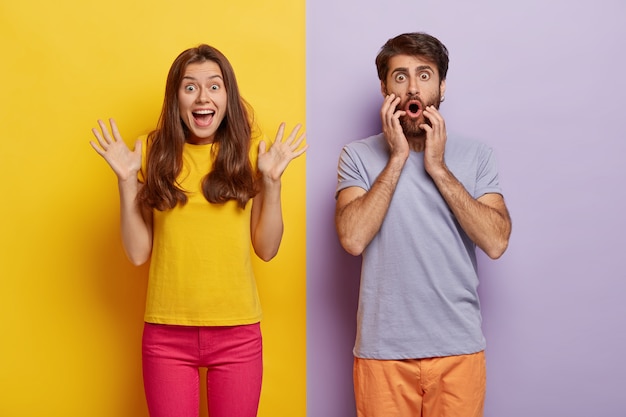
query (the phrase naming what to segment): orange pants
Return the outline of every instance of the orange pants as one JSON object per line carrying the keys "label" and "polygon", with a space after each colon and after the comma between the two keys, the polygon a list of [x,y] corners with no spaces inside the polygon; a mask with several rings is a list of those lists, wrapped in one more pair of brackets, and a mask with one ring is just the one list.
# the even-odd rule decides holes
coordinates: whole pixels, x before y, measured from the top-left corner
{"label": "orange pants", "polygon": [[486,387],[486,368],[484,352],[479,352],[474,354],[434,358],[407,360],[378,360],[355,358],[353,371],[355,396],[358,417],[482,417]]}

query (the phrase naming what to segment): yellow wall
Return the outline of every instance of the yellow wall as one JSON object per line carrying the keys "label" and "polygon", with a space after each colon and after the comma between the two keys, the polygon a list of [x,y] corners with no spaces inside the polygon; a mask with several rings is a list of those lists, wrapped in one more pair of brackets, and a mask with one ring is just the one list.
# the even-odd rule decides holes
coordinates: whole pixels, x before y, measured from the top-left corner
{"label": "yellow wall", "polygon": [[[114,174],[88,144],[97,118],[115,117],[127,143],[156,126],[168,67],[180,51],[201,42],[211,43],[227,55],[235,68],[243,95],[256,110],[261,126],[272,138],[280,121],[286,120],[288,128],[305,119],[304,1],[282,0],[197,1],[145,0],[112,0],[105,2],[66,0],[27,2],[3,0],[0,6],[0,97],[0,174],[3,196],[0,206],[0,415],[10,417],[32,416],[147,417],[141,378],[140,342],[147,268],[130,266],[123,255],[118,229],[118,200]],[[264,310],[265,375],[259,416],[305,416],[305,159],[300,157],[287,170],[283,190],[286,230],[280,255],[268,265],[257,261],[257,274]]]}

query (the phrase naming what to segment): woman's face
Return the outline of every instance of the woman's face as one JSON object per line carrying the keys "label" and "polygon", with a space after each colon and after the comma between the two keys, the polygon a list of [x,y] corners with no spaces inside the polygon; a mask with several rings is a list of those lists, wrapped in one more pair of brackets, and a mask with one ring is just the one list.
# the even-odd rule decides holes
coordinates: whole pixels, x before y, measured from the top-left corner
{"label": "woman's face", "polygon": [[188,142],[195,144],[205,144],[213,142],[218,128],[226,115],[227,105],[227,94],[221,69],[216,62],[210,61],[192,63],[187,66],[178,91],[178,100],[180,116],[189,131]]}

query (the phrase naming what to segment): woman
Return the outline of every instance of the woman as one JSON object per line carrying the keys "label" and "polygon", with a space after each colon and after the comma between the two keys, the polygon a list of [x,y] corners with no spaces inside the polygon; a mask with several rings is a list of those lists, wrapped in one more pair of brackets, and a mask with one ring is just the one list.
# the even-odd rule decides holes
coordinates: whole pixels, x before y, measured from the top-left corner
{"label": "woman", "polygon": [[112,168],[118,178],[123,246],[132,263],[139,265],[151,259],[142,346],[144,383],[148,407],[151,417],[198,416],[200,366],[207,368],[208,409],[211,417],[251,417],[257,414],[262,375],[262,341],[260,329],[261,310],[251,264],[250,243],[261,260],[270,261],[278,251],[283,231],[281,204],[281,177],[289,162],[304,153],[307,147],[299,125],[284,139],[284,123],[280,125],[274,144],[269,148],[256,134],[246,103],[240,96],[234,72],[226,56],[211,46],[202,45],[182,52],[173,63],[168,75],[162,112],[156,130],[137,141],[132,152],[124,143],[113,119],[109,129],[103,121],[98,121],[100,129],[91,129],[97,140],[90,143]]}

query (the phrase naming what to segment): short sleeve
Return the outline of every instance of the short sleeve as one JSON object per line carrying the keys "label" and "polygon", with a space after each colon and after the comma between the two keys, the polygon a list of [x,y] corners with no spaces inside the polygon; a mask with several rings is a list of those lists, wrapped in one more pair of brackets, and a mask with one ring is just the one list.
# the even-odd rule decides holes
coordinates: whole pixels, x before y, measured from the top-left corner
{"label": "short sleeve", "polygon": [[492,193],[503,194],[499,182],[499,180],[496,159],[493,151],[491,147],[483,146],[480,153],[480,158],[478,162],[477,169],[476,185],[475,192],[476,192],[475,199],[485,194]]}
{"label": "short sleeve", "polygon": [[338,164],[338,182],[335,197],[336,198],[339,192],[344,189],[355,186],[368,190],[369,187],[362,172],[364,167],[357,155],[346,145],[341,151]]}

